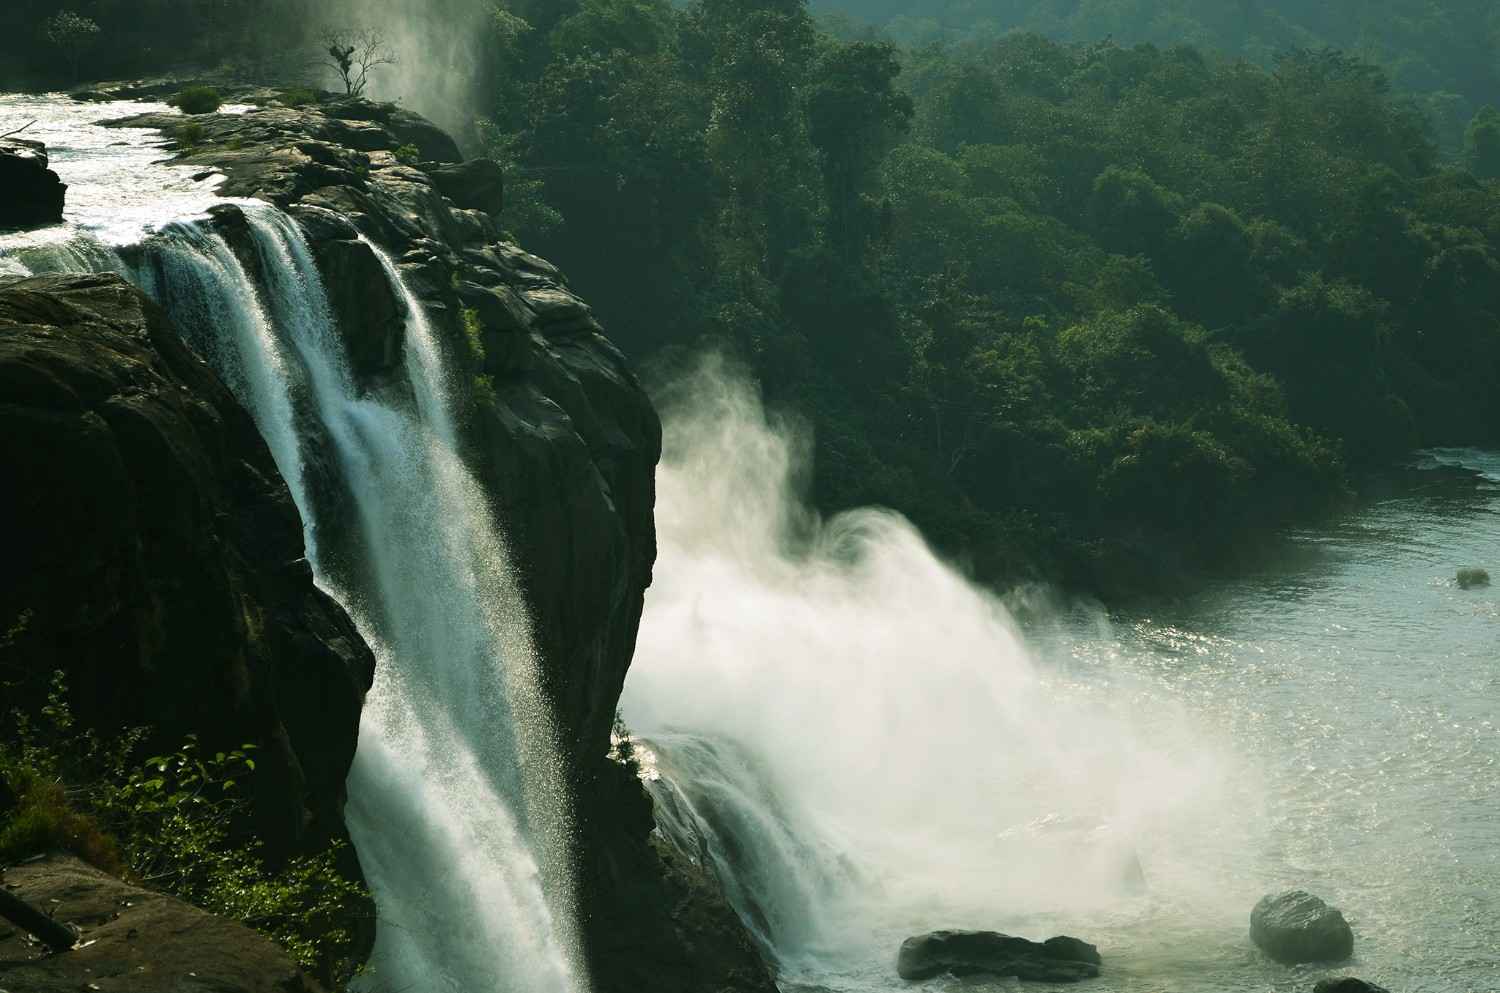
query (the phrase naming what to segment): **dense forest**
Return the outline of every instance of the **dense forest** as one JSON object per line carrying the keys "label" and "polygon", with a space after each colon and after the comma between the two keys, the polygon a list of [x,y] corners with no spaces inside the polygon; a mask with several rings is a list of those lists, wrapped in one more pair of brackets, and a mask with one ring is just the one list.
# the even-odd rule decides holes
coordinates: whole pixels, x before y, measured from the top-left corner
{"label": "dense forest", "polygon": [[[801,0],[514,0],[487,11],[471,144],[509,170],[506,225],[521,242],[561,264],[628,354],[660,378],[708,344],[731,354],[758,377],[774,405],[809,422],[817,442],[812,494],[826,510],[870,502],[897,507],[987,579],[1039,574],[1114,591],[1215,563],[1264,527],[1341,503],[1361,473],[1421,444],[1493,443],[1500,434],[1495,384],[1500,365],[1500,112],[1476,111],[1456,162],[1442,156],[1429,114],[1393,83],[1388,51],[1376,62],[1331,47],[1352,25],[1271,18],[1291,33],[1261,32],[1266,52],[1128,43],[1138,37],[1222,44],[1236,16],[1270,18],[1263,5],[1197,3],[1193,29],[1099,13],[1114,41],[1068,42],[1005,30],[971,30],[908,47],[852,30],[827,31]],[[205,61],[270,59],[253,22],[272,0],[161,0],[131,7],[131,30],[168,22]],[[1486,100],[1495,67],[1440,59],[1444,85]],[[1492,14],[1450,11],[1447,29],[1481,44]],[[1393,28],[1382,43],[1419,62],[1427,48]],[[125,5],[100,0],[86,7],[107,35]],[[969,27],[1013,6],[964,4]],[[200,35],[178,8],[221,11]],[[900,14],[897,4],[847,5],[875,19]],[[24,21],[59,5],[30,0]],[[1099,4],[1067,4],[1076,20]]]}
{"label": "dense forest", "polygon": [[493,85],[493,148],[514,171],[511,223],[523,240],[564,263],[630,352],[647,359],[708,338],[724,342],[753,367],[776,403],[809,416],[817,432],[816,496],[825,508],[873,501],[900,508],[987,576],[1028,565],[1110,587],[1228,552],[1232,536],[1341,499],[1351,469],[1377,464],[1419,443],[1490,440],[1499,424],[1492,388],[1500,358],[1495,123],[1486,116],[1472,130],[1475,174],[1442,166],[1425,122],[1376,66],[1333,51],[1288,50],[1268,69],[1190,49],[1059,44],[1026,34],[912,50],[821,35],[802,3],[701,1],[681,11],[647,0],[587,0],[566,16],[519,7],[499,20],[511,51]]}
{"label": "dense forest", "polygon": [[1500,102],[1500,6],[1481,0],[1266,0],[922,0],[815,0],[814,6],[840,34],[856,35],[877,33],[907,44],[999,37],[1015,31],[1033,32],[1061,41],[1092,42],[1112,40],[1118,44],[1188,45],[1244,58],[1268,67],[1285,50],[1332,48],[1351,52],[1384,68],[1397,89],[1415,96],[1435,121],[1443,137],[1461,141],[1463,126],[1481,105]]}

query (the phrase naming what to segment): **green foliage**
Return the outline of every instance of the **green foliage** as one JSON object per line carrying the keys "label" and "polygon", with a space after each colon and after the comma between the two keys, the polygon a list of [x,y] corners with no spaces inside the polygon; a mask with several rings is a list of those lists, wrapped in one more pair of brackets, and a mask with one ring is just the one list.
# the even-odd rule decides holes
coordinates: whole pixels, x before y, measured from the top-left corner
{"label": "green foliage", "polygon": [[1494,106],[1485,106],[1478,112],[1470,123],[1465,134],[1465,164],[1477,178],[1489,180],[1500,179],[1500,113]]}
{"label": "green foliage", "polygon": [[74,11],[65,9],[59,11],[45,21],[43,30],[47,40],[60,51],[70,68],[73,81],[79,79],[82,58],[97,42],[102,30],[97,22]]}
{"label": "green foliage", "polygon": [[294,87],[281,91],[278,98],[286,107],[297,108],[315,105],[321,102],[318,92],[308,87]]}
{"label": "green foliage", "polygon": [[222,103],[221,95],[216,88],[209,86],[193,86],[181,91],[169,100],[170,104],[179,108],[184,114],[195,115],[213,113],[219,109]]}
{"label": "green foliage", "polygon": [[404,144],[395,149],[393,153],[396,159],[403,164],[408,165],[417,165],[421,160],[421,153],[417,146],[410,144]]}
{"label": "green foliage", "polygon": [[178,145],[180,151],[184,154],[189,154],[205,139],[206,132],[202,124],[195,121],[190,121],[176,127],[173,131],[173,135]]}
{"label": "green foliage", "polygon": [[[675,8],[652,0],[589,0],[557,6],[514,0],[496,20],[497,52],[484,140],[512,177],[506,227],[567,269],[621,345],[638,360],[675,356],[707,339],[736,353],[761,379],[768,398],[811,419],[818,437],[812,495],[829,510],[867,501],[896,506],[987,579],[1037,573],[1088,585],[1217,562],[1241,533],[1334,505],[1347,495],[1346,466],[1378,463],[1414,443],[1477,442],[1500,434],[1500,400],[1487,385],[1500,375],[1500,191],[1442,167],[1418,105],[1400,95],[1403,73],[1321,45],[1307,32],[1240,62],[1190,48],[1058,43],[1036,35],[980,30],[905,50],[847,23],[838,39],[821,34],[800,0],[697,0]],[[1146,10],[1132,0],[1089,0],[1084,7],[1129,35]],[[1470,167],[1482,174],[1493,119],[1481,114],[1472,128]],[[1181,25],[1220,5],[1168,4]],[[950,24],[1009,0],[952,5]]]}
{"label": "green foliage", "polygon": [[69,851],[100,868],[172,894],[209,911],[241,921],[275,939],[304,966],[329,983],[342,982],[355,972],[353,925],[368,904],[368,892],[341,872],[342,843],[272,868],[262,857],[262,843],[244,831],[248,810],[244,784],[256,772],[255,745],[209,753],[193,735],[174,751],[140,760],[138,752],[149,731],[138,728],[107,738],[90,729],[81,732],[68,704],[65,677],[56,672],[47,701],[36,716],[13,711],[11,731],[0,744],[0,776],[20,799],[14,811],[0,811],[0,863],[56,849]]}
{"label": "green foliage", "polygon": [[478,310],[467,308],[462,311],[462,322],[466,340],[471,358],[476,365],[482,365],[485,358],[485,349],[483,341],[483,327]]}

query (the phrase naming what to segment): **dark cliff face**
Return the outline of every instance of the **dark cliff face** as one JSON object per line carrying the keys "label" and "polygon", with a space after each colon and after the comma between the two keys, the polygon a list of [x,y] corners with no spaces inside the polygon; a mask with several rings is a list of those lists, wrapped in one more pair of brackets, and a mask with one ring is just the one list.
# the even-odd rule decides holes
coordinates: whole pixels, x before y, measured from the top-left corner
{"label": "dark cliff face", "polygon": [[42,276],[0,283],[0,449],[7,476],[0,498],[7,536],[0,567],[0,662],[22,705],[43,699],[53,670],[67,672],[74,707],[88,724],[106,729],[150,724],[167,748],[196,732],[210,748],[255,742],[264,750],[254,788],[259,827],[274,852],[342,834],[343,783],[353,756],[362,702],[375,662],[344,610],[314,587],[295,505],[250,417],[146,297],[113,275]]}

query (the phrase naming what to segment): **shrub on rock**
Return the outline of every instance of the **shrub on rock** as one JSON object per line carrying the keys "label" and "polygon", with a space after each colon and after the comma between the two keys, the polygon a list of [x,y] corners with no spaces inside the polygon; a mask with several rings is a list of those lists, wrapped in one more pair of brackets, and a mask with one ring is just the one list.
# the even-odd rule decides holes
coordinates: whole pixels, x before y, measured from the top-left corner
{"label": "shrub on rock", "polygon": [[218,90],[209,86],[192,86],[178,93],[170,102],[185,114],[196,115],[216,112],[222,104],[222,99]]}

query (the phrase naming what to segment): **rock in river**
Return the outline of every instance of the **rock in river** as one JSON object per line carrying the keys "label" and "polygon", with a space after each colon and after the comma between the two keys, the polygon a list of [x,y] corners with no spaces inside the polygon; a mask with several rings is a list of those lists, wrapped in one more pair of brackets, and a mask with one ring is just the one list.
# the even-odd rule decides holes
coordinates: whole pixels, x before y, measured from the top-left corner
{"label": "rock in river", "polygon": [[1270,957],[1286,964],[1345,960],[1353,953],[1353,936],[1350,927],[1339,910],[1329,906],[1319,898],[1300,890],[1265,896],[1255,907],[1251,916],[1251,939]]}
{"label": "rock in river", "polygon": [[1489,574],[1484,568],[1459,568],[1456,577],[1456,582],[1460,588],[1465,590],[1489,585],[1491,581]]}
{"label": "rock in river", "polygon": [[908,938],[901,946],[897,965],[899,976],[910,981],[924,980],[946,973],[965,975],[982,973],[1042,982],[1069,983],[1098,976],[1101,959],[1095,946],[1074,938],[1062,936],[1038,942],[994,932],[943,930]]}
{"label": "rock in river", "polygon": [[1313,993],[1390,993],[1385,988],[1353,977],[1344,977],[1340,978],[1327,978],[1319,981],[1314,988]]}
{"label": "rock in river", "polygon": [[32,227],[60,222],[63,218],[66,186],[51,168],[45,146],[40,142],[11,139],[0,139],[0,229]]}

